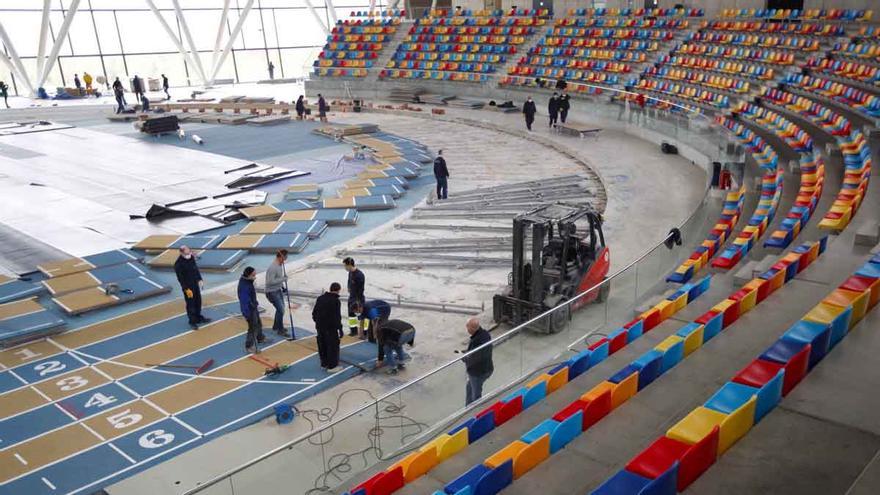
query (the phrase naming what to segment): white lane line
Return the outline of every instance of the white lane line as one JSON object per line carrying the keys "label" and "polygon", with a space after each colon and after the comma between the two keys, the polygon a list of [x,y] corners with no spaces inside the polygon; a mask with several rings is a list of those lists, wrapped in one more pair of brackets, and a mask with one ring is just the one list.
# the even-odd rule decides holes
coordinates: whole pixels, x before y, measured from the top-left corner
{"label": "white lane line", "polygon": [[24,465],[28,465],[28,463],[20,454],[16,453],[14,453],[14,456],[20,463]]}
{"label": "white lane line", "polygon": [[[78,418],[62,407],[55,401],[54,401],[47,395],[36,387],[27,383],[27,381],[25,380],[12,370],[8,370],[9,373],[23,383],[28,384],[24,386],[29,388],[42,397],[46,402],[46,404],[41,404],[29,410],[34,410],[49,405],[54,405],[72,420],[76,422]],[[16,415],[9,416],[3,419],[5,420],[20,414],[14,414]]]}
{"label": "white lane line", "polygon": [[107,445],[127,460],[132,464],[137,464],[137,461],[136,461],[130,456],[123,451],[112,443],[113,442],[109,442]]}
{"label": "white lane line", "polygon": [[[256,410],[248,414],[243,415],[238,418],[201,435],[206,436],[250,417],[264,409],[268,408],[309,390],[329,379],[338,378],[342,372],[325,377],[319,381],[314,383],[287,396],[281,400]],[[38,470],[44,469],[62,462],[93,449],[112,442],[117,437],[112,440],[101,442],[64,457],[42,465],[40,467],[21,474],[4,481],[0,482],[0,487],[13,482]],[[263,381],[263,377],[259,377],[248,382],[241,386],[193,405],[175,413],[178,414],[188,411],[216,399],[234,392],[252,383],[273,383]],[[199,438],[195,438],[178,446],[125,469],[119,471],[98,481],[94,482],[86,486],[91,486],[102,481],[113,477],[139,465],[155,458],[166,454]],[[174,418],[159,418],[144,425],[140,425],[140,429],[144,429],[148,426],[155,424],[165,419],[175,419]],[[315,355],[311,354],[294,362],[291,365],[299,363]],[[363,343],[361,342],[355,342],[343,347],[345,348],[350,347]],[[270,347],[286,342],[285,339],[274,344]],[[72,491],[71,493],[82,491],[83,487]],[[232,362],[240,361],[248,358],[246,356]],[[351,365],[342,370],[344,371],[353,368]],[[36,438],[46,433],[32,437]],[[123,436],[131,432],[126,432]]]}
{"label": "white lane line", "polygon": [[79,422],[81,426],[92,434],[101,441],[103,442],[107,440],[106,438],[105,438],[91,427],[84,422],[80,421],[82,422]]}
{"label": "white lane line", "polygon": [[46,484],[51,490],[55,491],[57,489],[56,486],[45,477],[41,477],[41,479],[45,485]]}

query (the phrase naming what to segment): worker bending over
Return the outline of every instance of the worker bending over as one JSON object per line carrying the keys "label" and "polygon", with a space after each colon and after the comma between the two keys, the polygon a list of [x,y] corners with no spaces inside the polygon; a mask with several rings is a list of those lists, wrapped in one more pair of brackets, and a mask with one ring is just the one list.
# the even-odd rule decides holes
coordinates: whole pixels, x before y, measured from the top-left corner
{"label": "worker bending over", "polygon": [[377,336],[379,353],[378,358],[378,366],[388,365],[387,374],[395,375],[401,370],[405,369],[405,363],[412,359],[403,349],[404,344],[414,347],[415,329],[411,324],[402,320],[393,319],[385,321],[382,325],[377,327]]}
{"label": "worker bending over", "polygon": [[[391,306],[386,302],[379,299],[356,305],[354,309],[360,322],[367,321],[366,325],[360,324],[361,328],[366,326],[366,338],[371,342],[376,342],[376,329],[380,327],[390,317],[391,311]],[[364,341],[365,335],[361,334],[360,338]]]}

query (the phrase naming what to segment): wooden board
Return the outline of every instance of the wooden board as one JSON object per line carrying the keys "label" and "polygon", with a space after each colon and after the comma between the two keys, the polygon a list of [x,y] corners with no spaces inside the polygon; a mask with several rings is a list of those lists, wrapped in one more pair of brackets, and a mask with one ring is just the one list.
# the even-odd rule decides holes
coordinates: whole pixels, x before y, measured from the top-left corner
{"label": "wooden board", "polygon": [[151,235],[132,246],[133,249],[148,250],[165,250],[169,246],[178,240],[181,236],[173,235]]}
{"label": "wooden board", "polygon": [[250,207],[240,209],[239,212],[249,219],[254,220],[274,220],[281,216],[282,212],[270,205],[262,205]]}

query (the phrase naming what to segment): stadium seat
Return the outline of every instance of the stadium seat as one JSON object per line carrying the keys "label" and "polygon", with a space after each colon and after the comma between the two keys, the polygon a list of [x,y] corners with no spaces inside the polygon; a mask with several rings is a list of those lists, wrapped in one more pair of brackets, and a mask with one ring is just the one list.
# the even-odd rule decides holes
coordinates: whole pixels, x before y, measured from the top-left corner
{"label": "stadium seat", "polygon": [[626,471],[651,479],[656,479],[671,469],[675,463],[679,462],[677,476],[677,491],[684,491],[689,485],[712,465],[716,461],[719,433],[719,427],[715,426],[705,437],[693,445],[673,439],[663,435],[655,441],[651,445],[636,456],[626,466]]}

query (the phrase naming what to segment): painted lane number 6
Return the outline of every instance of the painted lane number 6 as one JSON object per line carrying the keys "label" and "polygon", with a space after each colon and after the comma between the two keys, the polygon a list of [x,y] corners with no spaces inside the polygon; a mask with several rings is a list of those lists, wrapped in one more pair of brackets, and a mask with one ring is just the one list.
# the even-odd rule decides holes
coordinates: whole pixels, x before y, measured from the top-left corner
{"label": "painted lane number 6", "polygon": [[155,449],[169,444],[174,441],[175,437],[172,433],[169,433],[162,429],[158,429],[145,433],[140,437],[138,442],[141,447],[149,449]]}

